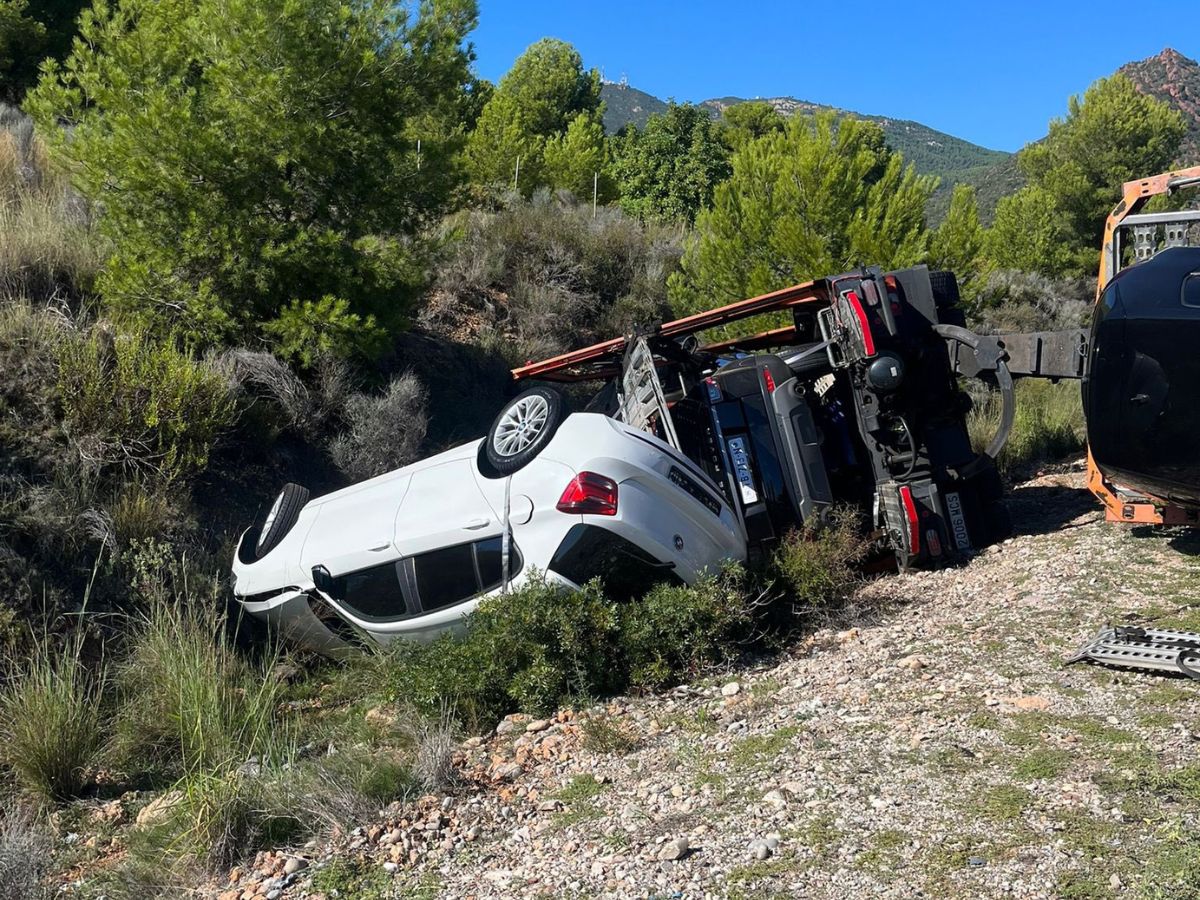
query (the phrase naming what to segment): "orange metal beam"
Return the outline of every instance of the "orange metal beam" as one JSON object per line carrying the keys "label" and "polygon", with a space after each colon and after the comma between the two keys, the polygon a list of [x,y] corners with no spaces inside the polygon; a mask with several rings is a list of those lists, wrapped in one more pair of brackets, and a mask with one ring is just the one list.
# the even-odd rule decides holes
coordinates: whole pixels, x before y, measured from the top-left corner
{"label": "orange metal beam", "polygon": [[[811,303],[828,303],[828,295],[822,283],[808,282],[665,323],[656,328],[653,333],[664,338],[690,334],[725,325],[753,316]],[[626,346],[626,337],[620,337],[586,347],[542,361],[530,363],[512,370],[514,381],[553,374],[579,365],[604,359],[623,352]]]}

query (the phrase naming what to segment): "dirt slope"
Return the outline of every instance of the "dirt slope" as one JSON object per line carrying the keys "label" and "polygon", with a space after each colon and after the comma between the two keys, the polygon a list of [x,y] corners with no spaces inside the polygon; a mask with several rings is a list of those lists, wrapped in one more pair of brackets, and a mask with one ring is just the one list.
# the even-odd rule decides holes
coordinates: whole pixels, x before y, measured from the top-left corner
{"label": "dirt slope", "polygon": [[1199,622],[1197,538],[1104,526],[1075,465],[1017,488],[1011,504],[1020,535],[962,569],[881,579],[863,589],[859,621],[819,632],[785,658],[679,689],[667,697],[620,700],[604,708],[543,721],[507,720],[500,734],[464,746],[462,764],[472,784],[452,798],[428,797],[416,808],[394,809],[336,846],[302,850],[313,865],[287,878],[262,876],[281,872],[284,856],[264,857],[224,897],[723,897],[1011,897],[1200,896],[1200,767],[1189,767],[1196,753],[1199,683],[1061,664],[1061,659],[1107,621]]}

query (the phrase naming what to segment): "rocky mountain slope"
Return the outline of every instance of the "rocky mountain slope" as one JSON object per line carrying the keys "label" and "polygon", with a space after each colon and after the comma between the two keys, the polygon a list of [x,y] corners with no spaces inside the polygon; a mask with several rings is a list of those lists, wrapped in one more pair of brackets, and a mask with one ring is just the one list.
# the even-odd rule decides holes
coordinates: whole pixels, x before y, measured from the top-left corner
{"label": "rocky mountain slope", "polygon": [[1130,78],[1141,91],[1168,103],[1184,114],[1189,126],[1189,131],[1181,161],[1191,164],[1200,163],[1200,64],[1169,47],[1155,56],[1125,65],[1118,71]]}

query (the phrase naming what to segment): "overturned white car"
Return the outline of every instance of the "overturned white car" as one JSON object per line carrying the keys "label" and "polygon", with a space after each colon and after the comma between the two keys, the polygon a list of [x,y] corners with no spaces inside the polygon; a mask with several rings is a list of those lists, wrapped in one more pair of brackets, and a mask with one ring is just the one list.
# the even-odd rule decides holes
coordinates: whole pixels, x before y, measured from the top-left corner
{"label": "overturned white car", "polygon": [[459,624],[483,597],[520,585],[535,570],[570,588],[600,575],[613,596],[631,595],[658,581],[694,582],[703,572],[746,557],[745,526],[717,488],[696,465],[659,438],[599,414],[568,414],[558,393],[535,387],[513,399],[497,418],[486,438],[311,501],[304,487],[287,484],[264,519],[242,535],[233,564],[235,596],[247,611],[281,629],[286,636],[325,653],[337,653],[366,638],[383,644],[397,637],[425,639]]}

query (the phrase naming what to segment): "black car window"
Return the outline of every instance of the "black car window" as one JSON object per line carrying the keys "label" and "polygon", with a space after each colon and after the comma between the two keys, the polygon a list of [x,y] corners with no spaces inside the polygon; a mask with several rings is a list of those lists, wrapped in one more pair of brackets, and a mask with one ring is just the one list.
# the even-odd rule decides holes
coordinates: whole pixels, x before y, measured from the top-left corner
{"label": "black car window", "polygon": [[1184,280],[1181,295],[1182,303],[1185,307],[1200,308],[1200,272],[1187,275]]}
{"label": "black car window", "polygon": [[462,601],[479,592],[472,545],[465,544],[446,548],[419,555],[413,558],[418,595],[424,612],[442,608]]}
{"label": "black car window", "polygon": [[[422,611],[427,612],[455,604],[500,586],[503,578],[502,567],[502,539],[498,536],[473,543],[454,546],[414,556],[413,563],[416,585]],[[510,550],[510,579],[522,569],[522,559],[514,542]]]}
{"label": "black car window", "polygon": [[395,619],[407,616],[409,612],[401,587],[399,562],[382,565],[345,574],[335,578],[330,594],[352,612],[364,618],[379,619]]}

